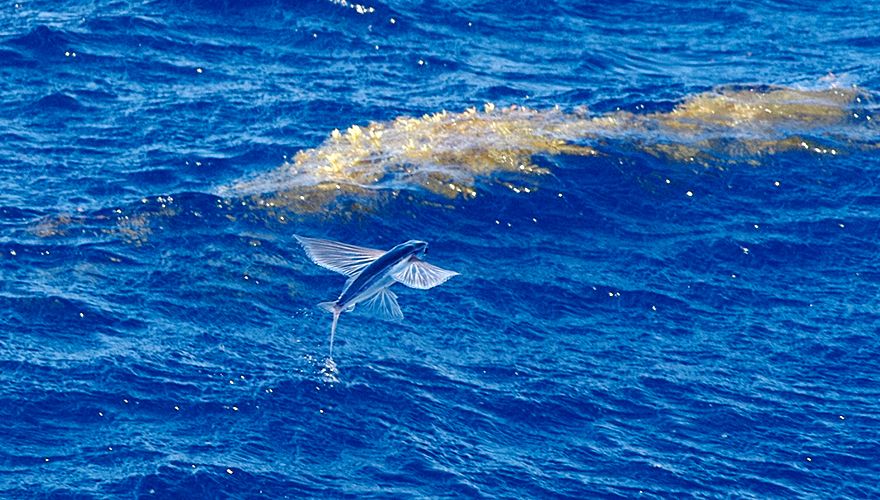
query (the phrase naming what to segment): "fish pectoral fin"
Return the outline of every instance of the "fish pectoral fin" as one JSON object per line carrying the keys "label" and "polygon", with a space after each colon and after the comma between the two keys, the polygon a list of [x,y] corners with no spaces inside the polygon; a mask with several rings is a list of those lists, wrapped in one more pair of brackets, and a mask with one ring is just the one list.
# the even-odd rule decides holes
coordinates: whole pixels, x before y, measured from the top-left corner
{"label": "fish pectoral fin", "polygon": [[457,272],[443,269],[416,258],[412,257],[406,266],[392,276],[395,280],[409,287],[419,289],[430,289],[443,283],[452,277],[461,274]]}
{"label": "fish pectoral fin", "polygon": [[350,277],[356,276],[366,267],[380,257],[385,254],[385,251],[366,248],[328,240],[311,238],[293,235],[304,249],[309,258],[317,265]]}
{"label": "fish pectoral fin", "polygon": [[361,303],[364,310],[370,311],[388,319],[401,319],[404,317],[397,300],[397,295],[386,287],[372,296],[367,300]]}

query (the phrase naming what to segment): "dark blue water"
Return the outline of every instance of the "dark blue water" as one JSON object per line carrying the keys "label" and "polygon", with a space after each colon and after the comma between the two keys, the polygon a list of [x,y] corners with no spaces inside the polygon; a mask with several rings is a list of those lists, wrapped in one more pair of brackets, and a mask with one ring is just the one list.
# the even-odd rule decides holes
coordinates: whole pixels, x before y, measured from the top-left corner
{"label": "dark blue water", "polygon": [[[579,498],[608,497],[879,497],[880,491],[880,139],[876,93],[880,88],[880,8],[876,2],[828,1],[575,2],[161,1],[25,2],[0,4],[0,270],[0,495],[7,497],[424,497]],[[413,237],[431,242],[430,262],[462,274],[427,292],[394,286],[406,318],[396,323],[356,312],[342,316],[334,352],[338,383],[321,378],[331,318],[314,304],[337,297],[345,278],[311,264],[294,239],[294,233],[385,249]]]}

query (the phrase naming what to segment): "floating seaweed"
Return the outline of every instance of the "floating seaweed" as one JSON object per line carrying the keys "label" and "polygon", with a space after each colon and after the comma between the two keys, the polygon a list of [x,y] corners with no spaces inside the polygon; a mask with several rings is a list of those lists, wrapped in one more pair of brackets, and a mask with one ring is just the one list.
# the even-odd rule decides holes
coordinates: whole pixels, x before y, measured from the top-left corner
{"label": "floating seaweed", "polygon": [[[285,223],[290,214],[327,213],[339,218],[377,209],[384,201],[401,195],[416,196],[423,191],[436,196],[422,196],[423,203],[453,207],[456,200],[476,198],[480,181],[506,173],[520,174],[520,181],[498,180],[515,192],[531,192],[550,171],[536,163],[537,156],[586,156],[624,154],[629,150],[646,153],[672,162],[722,168],[738,164],[759,165],[763,156],[798,150],[813,154],[841,154],[841,148],[877,149],[876,135],[870,115],[859,117],[857,105],[866,106],[867,92],[855,87],[809,90],[780,87],[746,88],[726,87],[688,97],[668,111],[645,113],[618,111],[593,116],[583,108],[569,113],[558,107],[541,110],[514,105],[501,108],[491,104],[457,113],[443,111],[418,117],[403,116],[387,122],[375,122],[362,126],[354,125],[344,131],[334,130],[319,147],[302,150],[275,170],[218,190],[220,206],[244,205],[263,216]],[[177,210],[158,198],[156,207],[131,213],[114,213],[116,228],[106,230],[136,244],[145,242],[154,228],[151,220],[176,216]],[[76,219],[63,215],[39,221],[31,231],[40,236],[61,235]]]}
{"label": "floating seaweed", "polygon": [[502,108],[487,103],[482,110],[471,108],[459,113],[443,111],[418,117],[400,117],[388,122],[374,122],[362,127],[355,125],[343,132],[336,130],[318,147],[301,151],[273,172],[250,179],[223,190],[224,195],[251,196],[258,205],[285,208],[301,214],[323,210],[343,195],[366,199],[377,196],[377,191],[422,189],[449,198],[477,196],[477,179],[509,171],[539,176],[550,172],[533,162],[537,155],[570,155],[589,156],[601,154],[601,142],[611,140],[627,143],[634,149],[674,161],[721,167],[738,162],[757,163],[759,156],[800,149],[818,153],[835,151],[806,138],[820,136],[845,141],[854,103],[866,94],[856,87],[807,90],[779,87],[758,88],[723,88],[691,96],[669,111],[640,114],[622,110],[594,117],[583,111],[570,113],[557,108],[539,110],[515,105]]}

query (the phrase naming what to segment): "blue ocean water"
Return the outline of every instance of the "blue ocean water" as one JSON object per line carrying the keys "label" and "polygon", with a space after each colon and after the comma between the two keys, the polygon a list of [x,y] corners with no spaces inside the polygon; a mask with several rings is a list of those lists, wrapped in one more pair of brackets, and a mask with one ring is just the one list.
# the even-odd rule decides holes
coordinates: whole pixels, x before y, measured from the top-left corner
{"label": "blue ocean water", "polygon": [[[746,497],[877,498],[880,494],[880,133],[874,124],[880,117],[880,4],[868,1],[580,2],[167,1],[123,2],[5,2],[0,8],[0,311],[0,495],[6,497],[372,497],[629,498]],[[342,316],[334,350],[338,382],[322,379],[331,318],[314,304],[337,297],[345,278],[309,263],[294,233],[383,249],[414,237],[431,242],[430,262],[462,274],[428,292],[395,286],[405,317],[396,323],[356,312]]]}

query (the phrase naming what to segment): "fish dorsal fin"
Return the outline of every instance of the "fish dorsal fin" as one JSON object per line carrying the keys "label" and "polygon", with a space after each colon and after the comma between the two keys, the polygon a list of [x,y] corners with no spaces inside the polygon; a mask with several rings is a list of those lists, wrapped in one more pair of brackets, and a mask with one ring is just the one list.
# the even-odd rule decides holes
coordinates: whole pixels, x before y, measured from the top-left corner
{"label": "fish dorsal fin", "polygon": [[389,319],[401,319],[404,317],[397,300],[396,294],[387,288],[383,288],[367,300],[363,302],[363,309],[372,312]]}
{"label": "fish dorsal fin", "polygon": [[311,238],[294,235],[297,240],[304,249],[309,258],[316,264],[327,269],[343,274],[350,277],[356,276],[367,266],[386,253],[385,251],[366,248],[333,241]]}
{"label": "fish dorsal fin", "polygon": [[411,257],[406,266],[392,276],[395,280],[409,287],[419,289],[430,289],[443,283],[452,277],[460,274],[457,272],[446,270],[430,264],[415,257]]}

